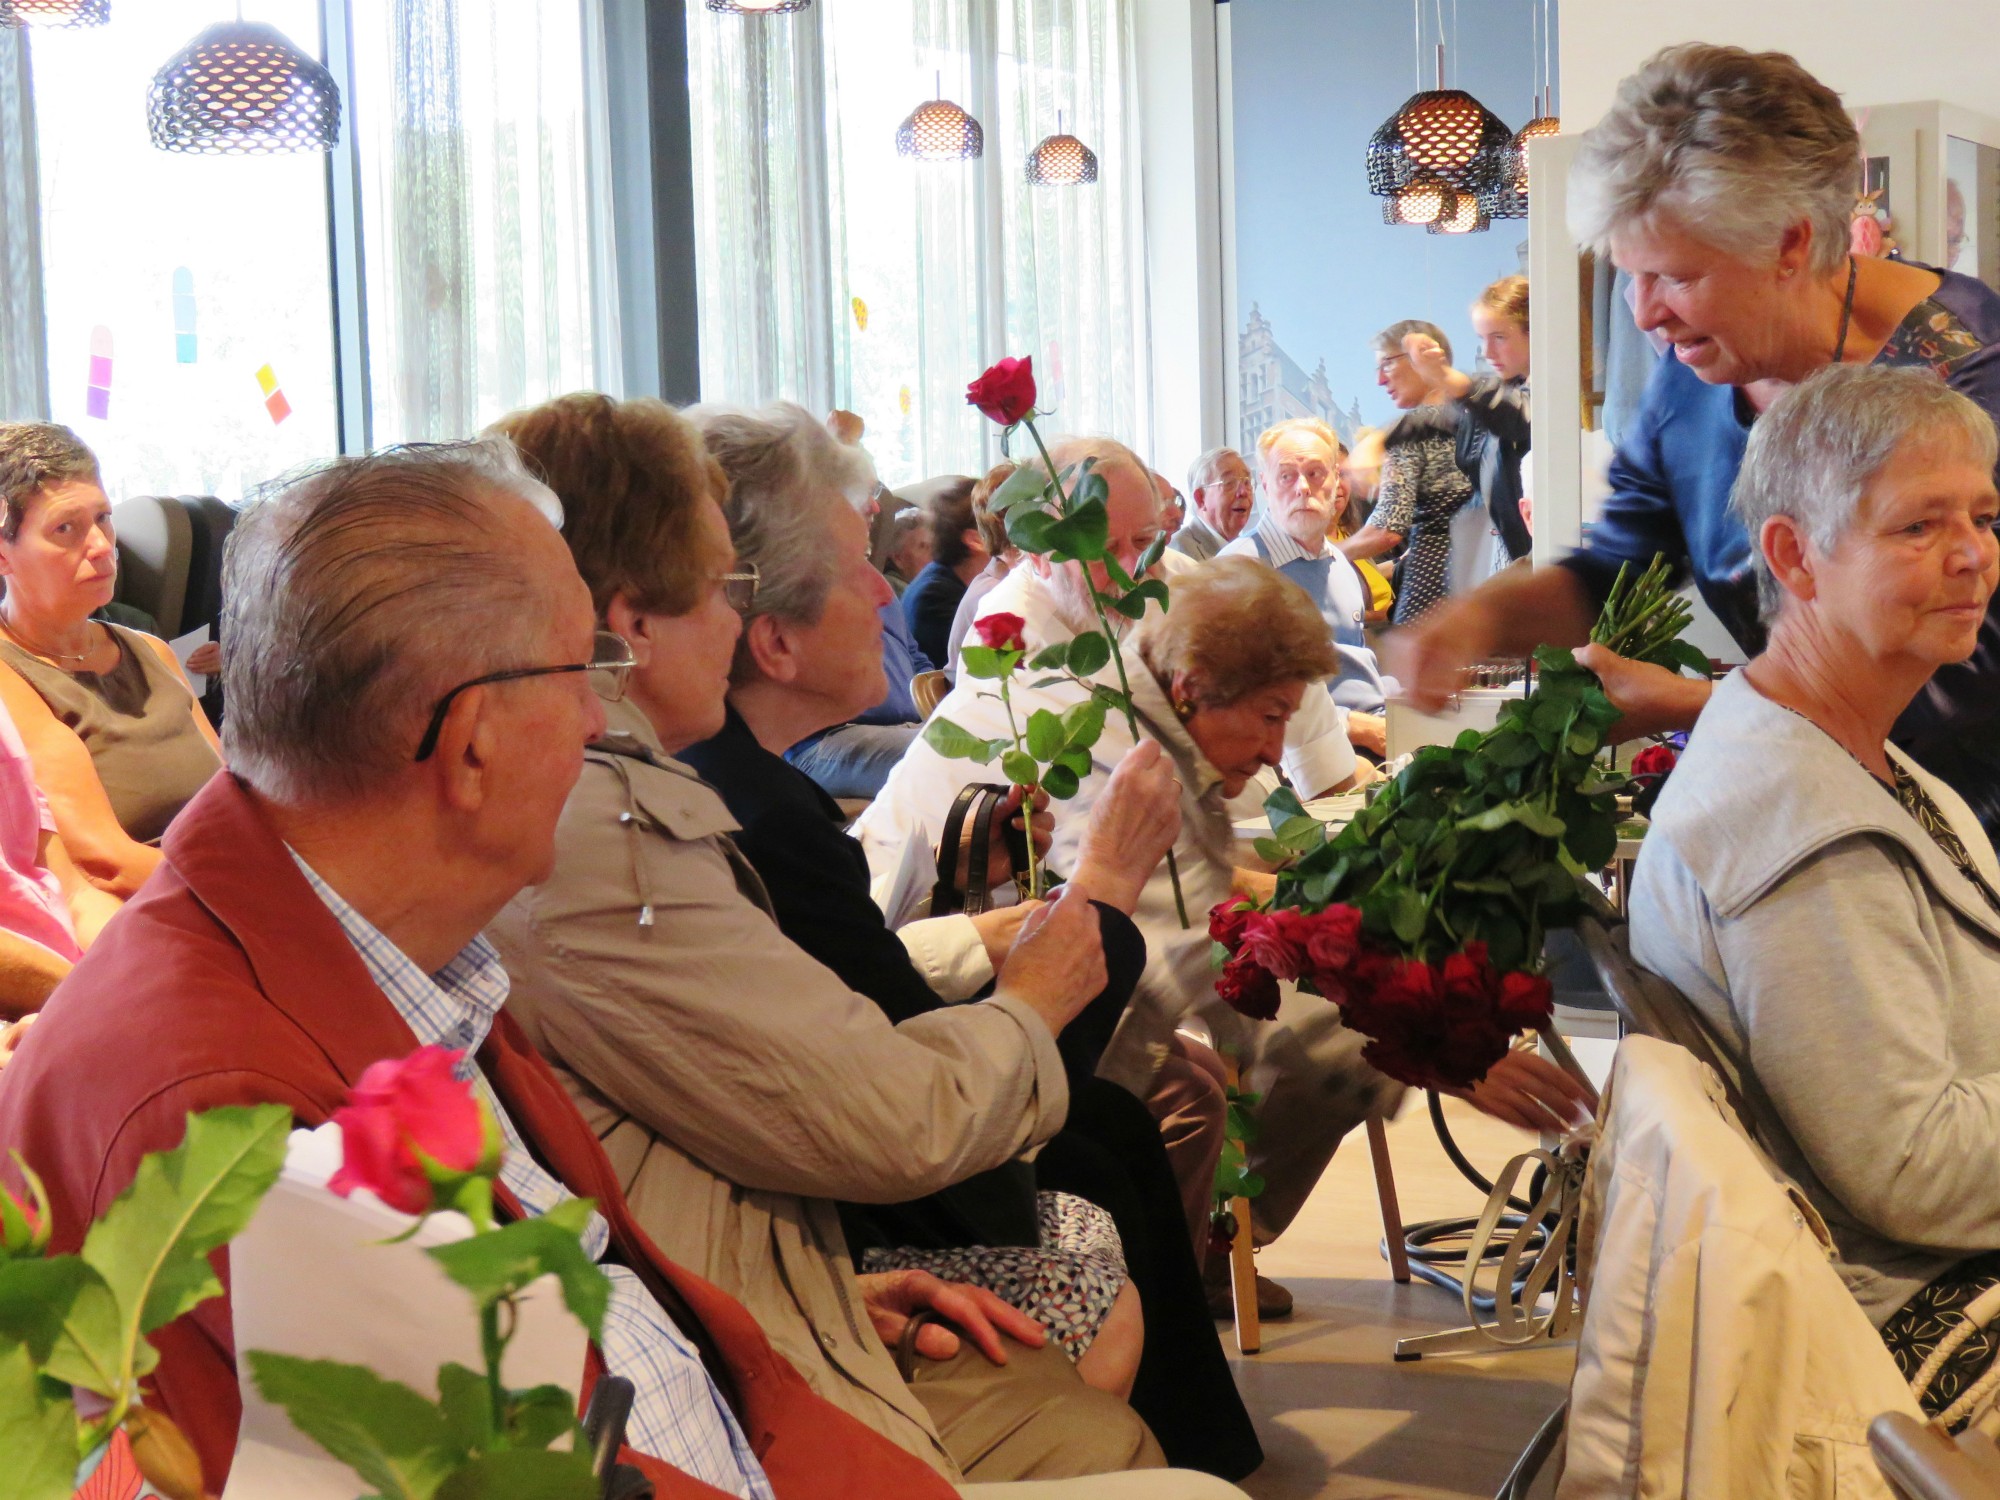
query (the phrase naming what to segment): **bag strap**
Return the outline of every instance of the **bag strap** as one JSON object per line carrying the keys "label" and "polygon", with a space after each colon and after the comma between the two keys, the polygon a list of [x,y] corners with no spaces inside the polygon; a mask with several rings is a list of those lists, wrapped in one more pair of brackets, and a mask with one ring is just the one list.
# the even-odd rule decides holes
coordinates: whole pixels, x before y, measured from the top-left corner
{"label": "bag strap", "polygon": [[930,909],[932,916],[960,913],[976,916],[986,909],[988,897],[984,878],[989,856],[992,816],[1009,789],[991,784],[971,783],[959,790],[948,815],[937,852],[937,879],[933,889]]}

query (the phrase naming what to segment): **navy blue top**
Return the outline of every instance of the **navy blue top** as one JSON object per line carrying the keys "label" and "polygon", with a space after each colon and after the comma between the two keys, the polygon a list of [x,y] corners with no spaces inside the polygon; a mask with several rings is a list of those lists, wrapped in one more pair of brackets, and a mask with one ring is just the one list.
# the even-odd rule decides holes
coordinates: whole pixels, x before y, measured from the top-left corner
{"label": "navy blue top", "polygon": [[933,663],[943,663],[949,658],[951,626],[968,585],[951,569],[933,559],[914,579],[901,597],[901,608],[917,648]]}
{"label": "navy blue top", "polygon": [[[1610,468],[1611,496],[1583,548],[1564,561],[1600,607],[1623,561],[1641,569],[1659,552],[1675,564],[1679,583],[1691,578],[1702,597],[1746,654],[1762,650],[1766,633],[1758,621],[1752,540],[1728,506],[1729,496],[1746,449],[1752,412],[1738,388],[1706,384],[1669,354],[1659,360],[1634,421]],[[2000,594],[1996,596],[1969,661],[1942,667],[1897,723],[1893,741],[1965,797],[1990,835],[2000,836]],[[1904,321],[1874,362],[1881,364],[1926,364],[2000,422],[2000,295],[1969,276],[1941,271],[1942,286]]]}

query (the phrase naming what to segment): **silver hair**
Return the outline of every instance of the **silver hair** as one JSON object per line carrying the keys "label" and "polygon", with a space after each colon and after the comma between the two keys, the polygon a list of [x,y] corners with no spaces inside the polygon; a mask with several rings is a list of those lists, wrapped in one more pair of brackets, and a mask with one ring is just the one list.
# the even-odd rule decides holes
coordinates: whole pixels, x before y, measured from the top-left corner
{"label": "silver hair", "polygon": [[[808,624],[818,621],[841,563],[826,542],[835,506],[863,507],[874,491],[877,474],[863,450],[839,442],[818,419],[797,405],[780,403],[755,411],[713,404],[692,406],[684,413],[700,430],[710,454],[722,468],[732,487],[725,509],[739,561],[756,566],[761,579],[750,615],[771,615]],[[739,643],[738,672],[747,668],[747,643]]]}
{"label": "silver hair", "polygon": [[1225,457],[1235,456],[1242,462],[1241,454],[1232,447],[1224,446],[1210,449],[1200,455],[1191,466],[1188,476],[1188,490],[1191,497],[1195,492],[1215,482],[1217,470]]}
{"label": "silver hair", "polygon": [[1429,337],[1438,343],[1447,362],[1452,359],[1452,348],[1448,337],[1436,324],[1420,319],[1405,319],[1392,324],[1374,335],[1373,346],[1378,353],[1386,355],[1400,355],[1404,353],[1402,340],[1410,334],[1421,334]]}
{"label": "silver hair", "polygon": [[95,455],[70,428],[57,424],[33,422],[0,422],[0,539],[16,540],[29,503],[43,488],[72,481],[101,484],[100,471]]}
{"label": "silver hair", "polygon": [[436,701],[466,679],[527,664],[545,644],[551,603],[495,523],[496,507],[520,499],[560,526],[560,502],[521,466],[511,442],[491,437],[476,442],[412,446],[325,464],[281,479],[245,509],[225,546],[222,680],[228,704],[222,735],[228,765],[247,784],[281,801],[328,804],[367,794],[411,760]]}
{"label": "silver hair", "polygon": [[1946,385],[1926,368],[1841,364],[1820,371],[1786,393],[1755,422],[1729,504],[1749,533],[1756,572],[1760,617],[1767,623],[1775,620],[1786,596],[1764,559],[1758,541],[1764,521],[1783,515],[1797,521],[1820,552],[1830,551],[1853,522],[1863,496],[1899,451],[1912,444],[1962,453],[1983,471],[1993,469],[2000,450],[1993,419],[1979,406]]}
{"label": "silver hair", "polygon": [[1810,269],[1824,276],[1840,268],[1848,253],[1848,224],[1855,198],[1859,137],[1838,96],[1787,54],[1691,43],[1663,49],[1622,82],[1611,109],[1583,135],[1569,180],[1568,219],[1574,238],[1603,256],[1614,233],[1655,214],[1731,256],[1757,264],[1775,258],[1785,232],[1802,221],[1811,225]]}

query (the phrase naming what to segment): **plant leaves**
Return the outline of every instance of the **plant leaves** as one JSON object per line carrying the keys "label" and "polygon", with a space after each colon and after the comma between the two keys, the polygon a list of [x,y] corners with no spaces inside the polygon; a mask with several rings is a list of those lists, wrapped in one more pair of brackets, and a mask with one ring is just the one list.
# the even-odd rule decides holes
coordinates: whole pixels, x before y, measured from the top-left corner
{"label": "plant leaves", "polygon": [[1281,786],[1271,793],[1263,805],[1271,827],[1275,830],[1294,818],[1305,816],[1305,810],[1295,791],[1288,787]]}
{"label": "plant leaves", "polygon": [[[1102,498],[1092,498],[1075,505],[1067,515],[1048,528],[1044,535],[1052,555],[1060,559],[1088,562],[1104,559],[1108,538],[1108,513]],[[1102,488],[1102,476],[1092,475],[1082,483],[1087,488],[1093,479]]]}
{"label": "plant leaves", "polygon": [[1058,753],[1051,762],[1052,766],[1065,768],[1080,780],[1089,775],[1092,769],[1092,760],[1088,750],[1081,748],[1069,748]]}
{"label": "plant leaves", "polygon": [[0,1261],[0,1345],[22,1344],[38,1366],[47,1361],[72,1305],[87,1282],[102,1282],[98,1274],[78,1257],[66,1255],[44,1259]]}
{"label": "plant leaves", "polygon": [[1035,760],[1045,762],[1052,760],[1064,748],[1067,738],[1063,718],[1050,709],[1036,709],[1029,715],[1024,735],[1027,751]]}
{"label": "plant leaves", "polygon": [[491,1446],[494,1438],[490,1393],[485,1375],[454,1361],[440,1367],[438,1374],[439,1408],[443,1416],[451,1444],[466,1452],[480,1451]]}
{"label": "plant leaves", "polygon": [[426,1252],[481,1305],[518,1292],[546,1273],[557,1278],[566,1305],[595,1339],[599,1337],[611,1285],[601,1269],[585,1254],[574,1228],[542,1218],[525,1218],[508,1224],[495,1231],[428,1248]]}
{"label": "plant leaves", "polygon": [[560,1385],[544,1385],[512,1394],[509,1404],[508,1429],[513,1442],[518,1448],[545,1449],[562,1437],[578,1430],[575,1399]]}
{"label": "plant leaves", "polygon": [[1066,800],[1074,796],[1080,787],[1080,777],[1065,764],[1057,763],[1045,769],[1041,783],[1042,788],[1052,799]]}
{"label": "plant leaves", "polygon": [[1048,486],[1046,474],[1036,465],[1024,464],[1016,469],[988,499],[987,506],[992,513],[1003,514],[1021,504],[1038,501],[1046,493]]}
{"label": "plant leaves", "polygon": [[0,1344],[0,1458],[0,1500],[68,1500],[76,1485],[78,1416],[69,1398],[37,1373],[35,1361],[25,1346]]}
{"label": "plant leaves", "polygon": [[1009,748],[1001,754],[1001,770],[1011,784],[1022,786],[1034,786],[1041,780],[1041,766],[1032,754]]}
{"label": "plant leaves", "polygon": [[1069,641],[1059,641],[1045,647],[1028,663],[1029,669],[1036,671],[1059,671],[1068,666],[1073,642]]}
{"label": "plant leaves", "polygon": [[1100,507],[1108,506],[1109,492],[1108,483],[1096,467],[1096,461],[1093,457],[1083,464],[1081,474],[1071,494],[1071,515],[1075,514],[1087,505],[1094,504]]}
{"label": "plant leaves", "polygon": [[1111,646],[1102,633],[1092,631],[1076,637],[1069,644],[1068,669],[1079,677],[1090,677],[1107,665],[1111,655]]}
{"label": "plant leaves", "polygon": [[1137,560],[1136,571],[1139,576],[1147,575],[1159,562],[1168,546],[1170,539],[1168,535],[1161,533],[1156,536]]}
{"label": "plant leaves", "polygon": [[416,1391],[358,1366],[252,1350],[246,1357],[260,1393],[284,1409],[296,1428],[389,1500],[430,1500],[444,1480],[468,1455],[456,1442],[444,1412]]}
{"label": "plant leaves", "polygon": [[941,755],[953,759],[967,759],[989,764],[1010,741],[990,740],[972,734],[948,718],[933,714],[925,725],[921,736],[925,743]]}
{"label": "plant leaves", "polygon": [[1164,580],[1150,579],[1139,584],[1121,597],[1111,601],[1113,608],[1122,615],[1135,620],[1143,618],[1149,602],[1158,601],[1164,610],[1167,604],[1168,590]]}
{"label": "plant leaves", "polygon": [[1036,555],[1047,555],[1056,549],[1051,535],[1061,523],[1061,518],[1051,511],[1021,504],[1006,513],[1006,527],[1009,540],[1023,552]]}
{"label": "plant leaves", "polygon": [[[157,1354],[143,1336],[223,1291],[207,1255],[242,1231],[281,1170],[293,1118],[288,1107],[274,1104],[214,1109],[190,1116],[180,1145],[144,1157],[133,1181],[88,1231],[80,1254],[102,1280],[82,1284],[51,1356],[51,1374],[111,1397],[129,1374],[144,1374],[157,1362]],[[102,1388],[109,1373],[112,1389]]]}
{"label": "plant leaves", "polygon": [[1086,751],[1096,744],[1103,731],[1106,715],[1104,704],[1094,699],[1087,699],[1066,709],[1061,716],[1064,749]]}
{"label": "plant leaves", "polygon": [[1020,659],[1023,653],[984,646],[966,645],[961,650],[961,665],[967,676],[983,680],[996,680],[1004,676]]}

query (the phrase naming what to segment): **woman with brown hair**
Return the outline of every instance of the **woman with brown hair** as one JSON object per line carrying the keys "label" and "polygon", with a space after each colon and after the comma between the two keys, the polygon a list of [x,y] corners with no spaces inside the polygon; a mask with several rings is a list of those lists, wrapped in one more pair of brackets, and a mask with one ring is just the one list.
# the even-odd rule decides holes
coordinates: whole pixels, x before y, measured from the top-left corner
{"label": "woman with brown hair", "polygon": [[1015,463],[1002,461],[974,484],[971,493],[972,516],[989,559],[984,568],[969,581],[950,625],[948,654],[942,663],[948,677],[955,681],[960,652],[983,599],[1006,577],[1021,555],[1007,535],[1004,518],[991,510],[987,502],[1016,470]]}

